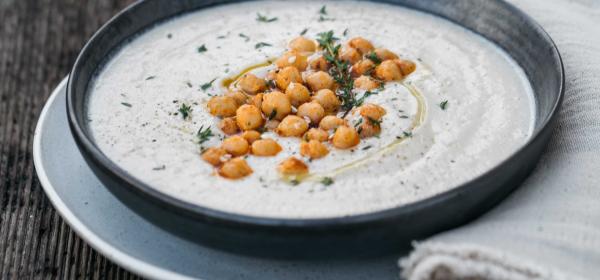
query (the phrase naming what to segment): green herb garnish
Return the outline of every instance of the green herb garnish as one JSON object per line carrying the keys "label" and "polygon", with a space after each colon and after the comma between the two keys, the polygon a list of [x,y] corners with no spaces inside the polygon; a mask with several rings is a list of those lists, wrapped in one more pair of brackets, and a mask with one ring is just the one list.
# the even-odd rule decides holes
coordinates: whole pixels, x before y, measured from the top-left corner
{"label": "green herb garnish", "polygon": [[324,7],[323,5],[319,11],[319,14],[323,15],[327,15],[326,6],[325,4]]}
{"label": "green herb garnish", "polygon": [[274,119],[277,115],[277,110],[275,109],[273,109],[269,115],[268,118],[268,120],[270,120]]}
{"label": "green herb garnish", "polygon": [[145,79],[146,80],[151,80],[155,78],[157,76],[150,76]]}
{"label": "green herb garnish", "polygon": [[363,147],[362,150],[367,150],[373,147],[370,145]]}
{"label": "green herb garnish", "polygon": [[404,131],[403,134],[405,137],[412,137],[413,136],[412,132],[410,132]]}
{"label": "green herb garnish", "polygon": [[300,35],[305,35],[307,33],[308,29],[309,28],[307,28],[303,29],[300,33]]}
{"label": "green herb garnish", "polygon": [[121,102],[122,105],[127,107],[131,107],[133,106],[129,103],[125,102]]}
{"label": "green herb garnish", "polygon": [[375,63],[377,65],[381,63],[382,62],[380,58],[377,56],[375,52],[371,52],[369,53],[365,56],[365,57],[369,59]]}
{"label": "green herb garnish", "polygon": [[290,182],[291,184],[295,186],[300,184],[300,181],[296,179],[292,179]]}
{"label": "green herb garnish", "polygon": [[439,105],[442,110],[446,110],[446,109],[448,105],[448,100],[444,100],[446,101],[442,101]]}
{"label": "green herb garnish", "polygon": [[277,20],[278,19],[277,17],[269,18],[265,16],[260,14],[261,13],[257,13],[257,17],[256,20],[260,22],[273,22]]}
{"label": "green herb garnish", "polygon": [[158,166],[151,169],[155,171],[165,170],[166,168],[166,166],[164,165],[160,165],[162,166]]}
{"label": "green herb garnish", "polygon": [[382,122],[381,120],[377,120],[370,117],[368,117],[369,122],[374,126],[379,127],[380,127]]}
{"label": "green herb garnish", "polygon": [[202,53],[207,51],[207,49],[204,43],[203,45],[197,48],[198,53]]}
{"label": "green herb garnish", "polygon": [[187,117],[190,117],[190,115],[193,109],[192,108],[192,107],[184,103],[183,103],[179,106],[181,107],[177,110],[181,113],[183,119],[185,120],[189,118]]}
{"label": "green herb garnish", "polygon": [[250,41],[250,37],[242,33],[239,33],[239,37],[243,38],[245,39],[245,43],[246,42]]}
{"label": "green herb garnish", "polygon": [[353,80],[349,70],[351,66],[345,61],[339,60],[339,52],[341,45],[336,43],[339,39],[335,37],[333,31],[319,33],[317,40],[321,46],[325,51],[324,58],[333,65],[329,71],[333,78],[340,86],[337,91],[337,96],[342,100],[342,109],[345,111],[342,117],[343,119],[356,104],[356,98],[353,89]]}
{"label": "green herb garnish", "polygon": [[378,94],[380,92],[376,91],[366,91],[363,95],[362,97],[358,98],[355,102],[355,106],[361,106],[364,102],[366,98],[372,95]]}
{"label": "green herb garnish", "polygon": [[348,29],[347,27],[343,32],[343,36],[347,36],[349,30]]}
{"label": "green herb garnish", "polygon": [[207,83],[201,85],[201,89],[204,91],[205,91],[209,88],[212,87],[213,84],[216,79],[216,78]]}
{"label": "green herb garnish", "polygon": [[268,46],[272,46],[271,44],[263,42],[260,42],[255,45],[255,49],[257,49]]}
{"label": "green herb garnish", "polygon": [[322,184],[326,186],[328,186],[334,183],[334,180],[330,177],[324,177],[321,181]]}
{"label": "green herb garnish", "polygon": [[205,129],[204,126],[201,126],[197,133],[198,144],[202,144],[210,139],[210,137],[214,136],[214,135],[211,130],[210,126]]}

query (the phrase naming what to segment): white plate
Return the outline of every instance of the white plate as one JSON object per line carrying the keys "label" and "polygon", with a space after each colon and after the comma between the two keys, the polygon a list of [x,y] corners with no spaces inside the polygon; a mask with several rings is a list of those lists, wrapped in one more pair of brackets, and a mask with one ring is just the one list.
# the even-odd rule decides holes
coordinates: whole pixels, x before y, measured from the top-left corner
{"label": "white plate", "polygon": [[148,278],[167,279],[197,278],[208,279],[397,279],[399,271],[396,265],[397,256],[391,256],[375,259],[332,261],[291,261],[255,258],[223,252],[198,245],[175,236],[151,224],[130,210],[110,193],[98,180],[87,166],[79,152],[69,130],[66,116],[65,99],[66,78],[55,90],[47,102],[42,112],[35,131],[33,153],[35,166],[40,181],[47,195],[59,213],[78,234],[82,238],[103,255],[127,269]]}

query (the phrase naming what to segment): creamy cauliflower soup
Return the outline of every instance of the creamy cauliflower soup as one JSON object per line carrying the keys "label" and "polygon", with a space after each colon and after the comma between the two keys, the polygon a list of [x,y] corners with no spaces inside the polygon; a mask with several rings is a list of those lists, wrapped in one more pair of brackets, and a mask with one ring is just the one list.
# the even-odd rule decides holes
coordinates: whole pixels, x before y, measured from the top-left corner
{"label": "creamy cauliflower soup", "polygon": [[320,218],[356,215],[393,208],[427,198],[473,179],[501,162],[523,145],[531,134],[533,123],[532,89],[522,69],[500,49],[480,36],[446,20],[402,7],[378,3],[346,1],[325,2],[285,1],[259,1],[218,6],[185,14],[159,24],[133,38],[113,53],[90,84],[87,105],[88,126],[99,148],[120,167],[157,190],[191,203],[227,212],[264,217],[293,218]]}

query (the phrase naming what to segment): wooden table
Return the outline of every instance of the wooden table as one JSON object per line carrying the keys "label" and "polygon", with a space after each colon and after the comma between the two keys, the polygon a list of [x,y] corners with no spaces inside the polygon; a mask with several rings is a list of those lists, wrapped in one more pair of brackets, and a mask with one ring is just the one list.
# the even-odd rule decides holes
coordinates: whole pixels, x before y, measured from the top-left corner
{"label": "wooden table", "polygon": [[40,112],[51,91],[69,71],[81,47],[99,26],[133,0],[0,0],[0,279],[50,278],[55,279],[89,278],[100,279],[128,279],[137,277],[121,269],[96,252],[79,238],[58,215],[45,195],[36,176],[32,160],[32,144],[33,132]]}

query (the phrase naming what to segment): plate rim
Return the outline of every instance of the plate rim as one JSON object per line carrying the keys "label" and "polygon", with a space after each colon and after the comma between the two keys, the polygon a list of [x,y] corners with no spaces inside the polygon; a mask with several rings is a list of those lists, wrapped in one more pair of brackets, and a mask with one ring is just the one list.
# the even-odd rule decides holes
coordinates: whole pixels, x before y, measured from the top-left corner
{"label": "plate rim", "polygon": [[44,130],[48,115],[52,107],[61,91],[66,91],[66,86],[69,76],[66,76],[54,89],[49,97],[46,101],[38,119],[34,133],[33,142],[33,160],[36,173],[41,186],[54,208],[74,232],[100,254],[125,269],[143,277],[151,279],[197,279],[145,262],[122,251],[97,235],[82,222],[71,210],[56,191],[44,168],[42,150],[42,135]]}

